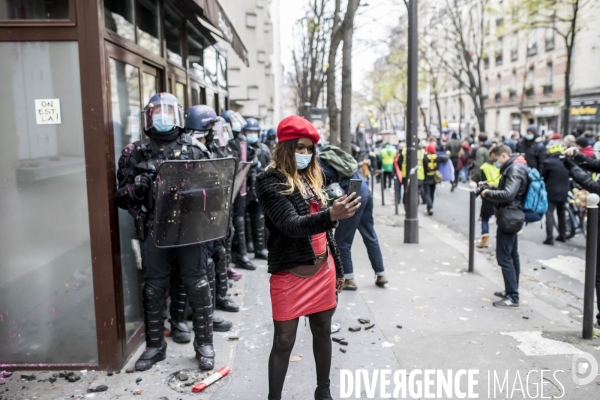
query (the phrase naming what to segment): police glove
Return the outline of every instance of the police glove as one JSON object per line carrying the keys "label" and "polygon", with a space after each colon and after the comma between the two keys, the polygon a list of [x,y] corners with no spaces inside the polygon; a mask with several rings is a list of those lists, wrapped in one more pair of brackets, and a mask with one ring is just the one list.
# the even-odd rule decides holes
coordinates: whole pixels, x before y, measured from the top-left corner
{"label": "police glove", "polygon": [[150,175],[146,173],[135,176],[134,187],[135,195],[139,198],[143,197],[149,190],[152,184],[152,179]]}

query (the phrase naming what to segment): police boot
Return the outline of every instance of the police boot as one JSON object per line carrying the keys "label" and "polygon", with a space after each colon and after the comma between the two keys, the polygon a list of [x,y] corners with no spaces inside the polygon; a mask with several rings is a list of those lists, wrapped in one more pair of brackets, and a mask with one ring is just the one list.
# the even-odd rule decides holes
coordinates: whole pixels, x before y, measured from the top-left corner
{"label": "police boot", "polygon": [[229,265],[232,263],[232,242],[234,234],[234,230],[235,229],[231,228],[230,233],[225,242],[226,246],[226,257],[227,275],[228,279],[230,279],[234,281],[238,281],[243,275]]}
{"label": "police boot", "polygon": [[254,253],[255,249],[253,242],[253,234],[250,214],[246,212],[245,215],[244,219],[245,223],[246,245],[246,249],[248,253]]}
{"label": "police boot", "polygon": [[267,256],[268,254],[266,249],[265,234],[265,223],[264,216],[261,212],[252,216],[253,221],[252,228],[253,226],[252,236],[254,243],[254,258],[257,259],[267,260]]}
{"label": "police boot", "polygon": [[179,343],[186,343],[190,342],[191,338],[190,330],[187,324],[187,303],[186,305],[187,295],[185,286],[178,280],[171,285],[171,292],[170,296],[171,298],[170,313],[171,317],[170,321],[171,329],[171,337],[174,342]]}
{"label": "police boot", "polygon": [[213,346],[212,304],[209,282],[205,276],[187,288],[193,315],[194,347],[196,353],[196,357],[199,362],[199,368],[203,370],[210,370],[214,368],[214,362],[215,354]]}
{"label": "police boot", "polygon": [[216,299],[216,308],[224,311],[231,312],[238,312],[239,310],[239,306],[228,296],[224,296],[217,294]]}
{"label": "police boot", "polygon": [[243,216],[239,216],[234,218],[234,224],[236,232],[235,234],[236,238],[237,246],[236,250],[232,254],[234,263],[237,268],[241,268],[251,270],[255,270],[256,266],[251,262],[247,255],[246,248],[245,224]]}
{"label": "police boot", "polygon": [[232,322],[225,320],[220,316],[214,313],[213,314],[213,331],[220,332],[227,332],[231,330],[232,326]]}
{"label": "police boot", "polygon": [[144,352],[135,363],[135,370],[140,371],[144,371],[150,369],[154,364],[163,360],[166,358],[166,352],[167,344],[164,338],[164,324],[162,316],[162,312],[165,298],[165,291],[149,283],[145,283],[142,296],[143,296],[146,348]]}

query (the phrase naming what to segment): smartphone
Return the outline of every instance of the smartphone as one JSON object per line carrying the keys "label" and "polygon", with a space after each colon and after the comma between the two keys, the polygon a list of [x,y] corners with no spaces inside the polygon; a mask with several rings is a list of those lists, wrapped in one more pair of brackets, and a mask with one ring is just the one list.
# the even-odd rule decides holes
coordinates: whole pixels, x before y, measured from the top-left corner
{"label": "smartphone", "polygon": [[348,195],[349,197],[352,193],[356,193],[356,197],[360,196],[362,181],[361,179],[350,179],[350,181],[348,189]]}

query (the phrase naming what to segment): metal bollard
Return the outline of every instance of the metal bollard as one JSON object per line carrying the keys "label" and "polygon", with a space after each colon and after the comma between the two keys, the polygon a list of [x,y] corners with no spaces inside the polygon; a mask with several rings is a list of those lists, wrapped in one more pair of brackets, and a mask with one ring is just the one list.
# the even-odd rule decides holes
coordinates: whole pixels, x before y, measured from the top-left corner
{"label": "metal bollard", "polygon": [[395,211],[395,215],[398,215],[398,197],[399,187],[398,180],[396,176],[394,176],[394,197]]}
{"label": "metal bollard", "polygon": [[598,228],[598,205],[600,198],[597,194],[590,194],[587,198],[587,225],[586,248],[586,259],[585,278],[584,295],[583,318],[583,339],[593,339],[594,309],[594,304],[595,286],[597,262]]}
{"label": "metal bollard", "polygon": [[385,206],[385,181],[383,172],[380,172],[381,191],[382,201],[382,206]]}
{"label": "metal bollard", "polygon": [[374,169],[373,169],[371,170],[370,171],[370,177],[371,189],[371,193],[374,194],[374,181],[375,183]]}
{"label": "metal bollard", "polygon": [[477,183],[471,181],[470,186],[471,190],[470,195],[470,203],[469,226],[469,257],[468,272],[474,272],[475,245],[476,216],[476,196],[474,191],[477,187]]}

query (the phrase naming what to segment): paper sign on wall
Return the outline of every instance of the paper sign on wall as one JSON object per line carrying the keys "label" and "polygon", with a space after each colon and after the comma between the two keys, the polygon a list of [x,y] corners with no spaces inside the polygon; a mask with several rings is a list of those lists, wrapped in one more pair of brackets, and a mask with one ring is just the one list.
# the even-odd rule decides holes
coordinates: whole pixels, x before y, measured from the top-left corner
{"label": "paper sign on wall", "polygon": [[36,99],[35,102],[36,116],[36,120],[37,124],[61,124],[60,103],[60,99]]}

